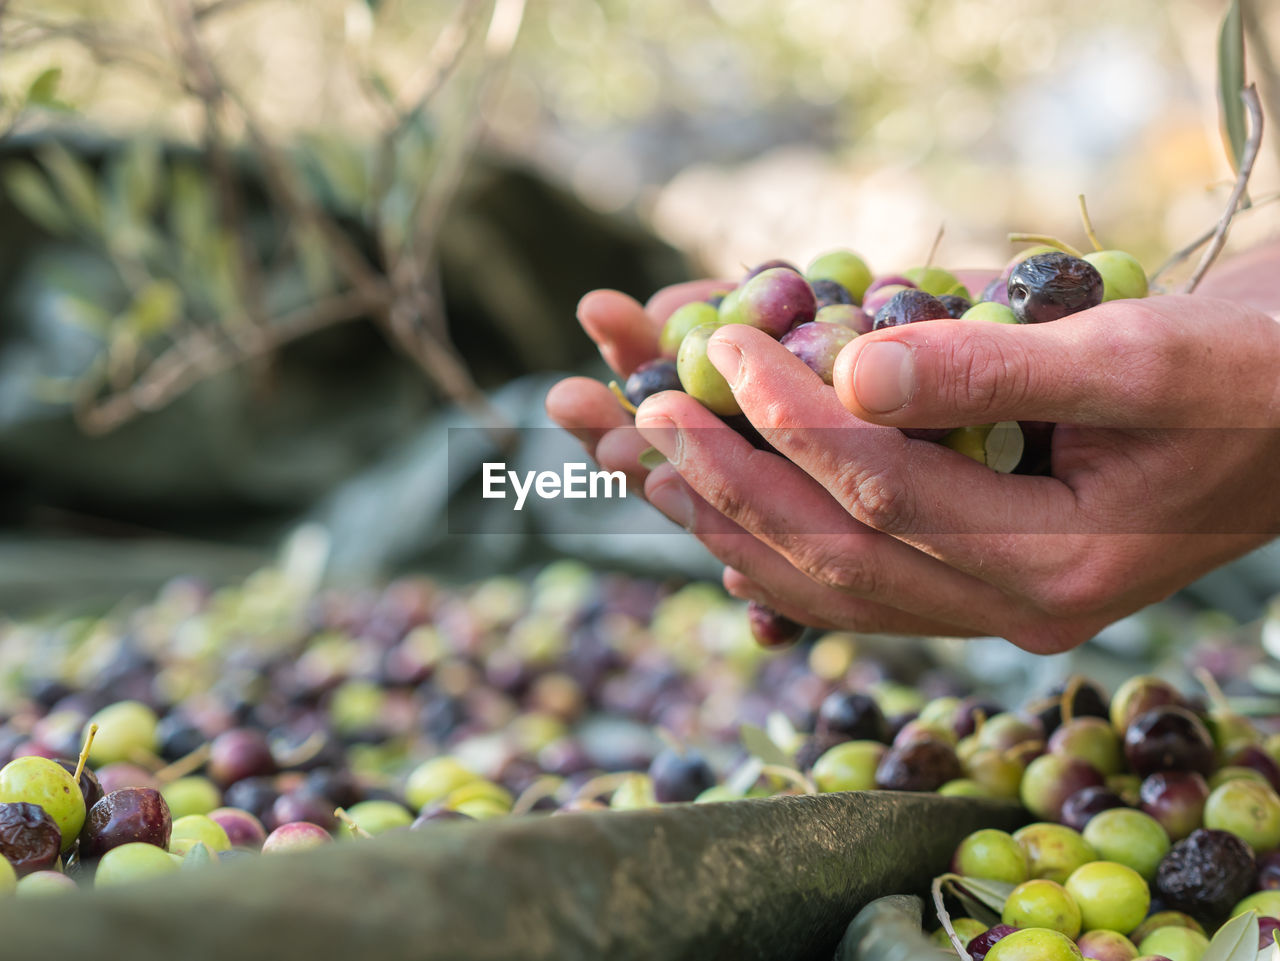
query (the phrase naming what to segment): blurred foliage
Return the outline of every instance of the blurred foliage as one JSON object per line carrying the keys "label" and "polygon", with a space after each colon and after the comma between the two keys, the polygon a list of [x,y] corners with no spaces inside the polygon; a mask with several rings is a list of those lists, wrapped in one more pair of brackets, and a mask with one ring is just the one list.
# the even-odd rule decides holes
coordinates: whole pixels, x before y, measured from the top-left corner
{"label": "blurred foliage", "polygon": [[[105,346],[86,383],[49,387],[76,394],[85,425],[101,430],[162,402],[206,371],[249,360],[319,326],[371,314],[450,396],[482,406],[440,318],[434,234],[476,143],[528,159],[605,210],[638,210],[666,237],[719,272],[774,255],[800,260],[835,244],[859,247],[878,271],[896,270],[922,258],[941,222],[948,232],[939,259],[952,267],[1000,263],[1010,229],[1081,238],[1074,198],[1084,192],[1104,243],[1133,250],[1149,269],[1217,220],[1230,185],[1231,159],[1218,143],[1218,46],[1233,52],[1233,72],[1261,76],[1263,101],[1273,115],[1278,92],[1267,39],[1280,31],[1280,6],[1219,0],[1135,0],[1131,3],[971,0],[571,0],[526,6],[516,0],[9,0],[0,23],[6,66],[0,122],[19,131],[85,126],[131,139],[130,150],[97,172],[57,146],[3,172],[3,187],[45,230],[89,239],[107,252],[127,291],[112,302],[69,284],[64,314],[103,337]],[[284,240],[251,235],[236,195],[231,156],[244,150],[288,218]],[[211,163],[213,181],[157,161],[161,141],[191,144]],[[1254,177],[1259,194],[1275,188],[1278,151],[1269,152]],[[368,231],[377,249],[357,251],[339,240],[350,223]],[[1238,244],[1268,228],[1255,216],[1232,228]],[[1238,103],[1224,95],[1228,128],[1239,126]]]}
{"label": "blurred foliage", "polygon": [[[62,317],[99,338],[102,351],[71,381],[45,384],[46,400],[65,392],[83,429],[107,432],[142,412],[163,406],[201,380],[237,365],[261,360],[292,340],[334,324],[369,317],[449,396],[483,414],[487,404],[449,338],[435,262],[439,229],[475,146],[479,125],[522,23],[524,0],[464,0],[437,26],[420,75],[389,83],[363,44],[354,38],[335,65],[355,78],[376,121],[371,137],[280,129],[260,114],[257,96],[243,89],[229,49],[215,50],[208,23],[252,4],[226,0],[199,6],[185,0],[168,0],[158,18],[129,21],[137,4],[90,12],[43,4],[3,8],[6,48],[63,61],[43,68],[9,104],[8,133],[48,130],[53,125],[120,132],[97,86],[83,87],[85,57],[104,87],[118,73],[145,73],[168,109],[146,128],[132,132],[123,151],[102,160],[102,170],[58,138],[41,136],[32,162],[12,161],[0,172],[7,194],[34,223],[54,236],[89,246],[106,257],[118,285],[68,270],[55,279]],[[191,157],[166,159],[161,141],[181,138],[184,112],[193,116]],[[62,97],[64,74],[81,71],[81,87],[69,97],[82,111],[74,126],[57,123],[70,107]],[[373,28],[373,9],[347,7],[344,24],[352,39]],[[262,231],[258,212],[275,210],[274,230]],[[369,251],[353,237],[352,222],[373,242]],[[251,175],[259,180],[266,196],[249,196]]]}

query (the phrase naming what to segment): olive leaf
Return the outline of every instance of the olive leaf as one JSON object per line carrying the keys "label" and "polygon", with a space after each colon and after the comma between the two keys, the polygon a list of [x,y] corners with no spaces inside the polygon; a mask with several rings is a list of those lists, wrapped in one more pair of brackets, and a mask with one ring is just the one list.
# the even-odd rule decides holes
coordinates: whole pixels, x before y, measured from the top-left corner
{"label": "olive leaf", "polygon": [[724,787],[738,797],[744,797],[756,783],[763,772],[765,765],[758,757],[750,757],[727,778]]}
{"label": "olive leaf", "polygon": [[744,723],[740,729],[740,742],[749,754],[768,764],[783,767],[791,767],[794,762],[790,754],[772,740],[765,730],[757,726]]}
{"label": "olive leaf", "polygon": [[934,879],[931,888],[936,914],[942,927],[961,958],[969,957],[964,943],[955,931],[948,911],[946,910],[942,887],[945,882],[955,875],[942,875]]}
{"label": "olive leaf", "polygon": [[47,69],[38,74],[28,87],[26,93],[25,101],[27,105],[49,109],[65,109],[66,105],[58,99],[57,92],[63,73],[62,68],[54,66]]}
{"label": "olive leaf", "polygon": [[213,863],[214,859],[208,847],[202,842],[197,842],[182,859],[181,868],[189,870],[203,868]]}
{"label": "olive leaf", "polygon": [[1259,927],[1256,911],[1247,911],[1222,926],[1214,936],[1200,961],[1255,961],[1258,951]]}
{"label": "olive leaf", "polygon": [[3,174],[3,184],[5,192],[25,216],[51,234],[64,236],[70,229],[70,217],[44,175],[32,165],[18,162],[6,167]]}
{"label": "olive leaf", "polygon": [[157,279],[148,283],[138,291],[132,303],[122,317],[122,321],[139,339],[144,340],[169,330],[181,317],[183,306],[182,290],[170,280]]}
{"label": "olive leaf", "polygon": [[766,720],[765,730],[773,743],[787,752],[790,758],[789,766],[794,766],[795,753],[804,739],[789,719],[783,712],[774,710],[770,712]]}
{"label": "olive leaf", "polygon": [[42,147],[37,153],[38,160],[58,189],[65,203],[83,225],[96,230],[102,223],[102,202],[93,172],[89,166],[60,143],[53,140]]}
{"label": "olive leaf", "polygon": [[150,218],[158,201],[163,183],[162,152],[159,140],[149,136],[131,137],[123,153],[110,165],[109,176],[114,200],[119,207],[135,220],[142,221]]}
{"label": "olive leaf", "polygon": [[989,924],[998,923],[1003,912],[1005,902],[1015,886],[1011,884],[985,879],[949,874],[944,874],[940,879],[947,887],[947,891],[958,899],[970,915]]}
{"label": "olive leaf", "polygon": [[1000,473],[1011,473],[1017,466],[1022,457],[1024,446],[1024,437],[1019,425],[1015,420],[996,423],[988,433],[984,442],[984,453],[987,466]]}
{"label": "olive leaf", "polygon": [[665,456],[655,448],[651,447],[640,453],[638,459],[639,463],[648,470],[652,470],[668,462]]}
{"label": "olive leaf", "polygon": [[1234,172],[1239,172],[1247,139],[1244,106],[1240,94],[1245,85],[1244,32],[1239,0],[1230,1],[1220,29],[1218,53],[1218,92],[1221,122],[1229,160]]}

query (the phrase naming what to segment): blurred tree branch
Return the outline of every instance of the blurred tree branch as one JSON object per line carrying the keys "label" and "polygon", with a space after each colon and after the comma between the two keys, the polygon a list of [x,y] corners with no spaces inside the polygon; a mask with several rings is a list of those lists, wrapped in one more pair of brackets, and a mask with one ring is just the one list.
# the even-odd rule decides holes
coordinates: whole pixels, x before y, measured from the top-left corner
{"label": "blurred tree branch", "polygon": [[[98,319],[104,351],[76,382],[72,408],[82,429],[95,434],[113,430],[140,414],[160,408],[205,378],[248,362],[262,362],[283,345],[322,328],[363,318],[378,323],[391,343],[413,360],[445,395],[493,426],[500,423],[449,338],[433,258],[436,235],[480,132],[486,105],[497,89],[524,17],[525,0],[464,0],[441,31],[419,74],[396,93],[364,63],[346,62],[381,113],[372,176],[359,207],[377,253],[371,257],[323,203],[298,151],[281,143],[212,55],[204,30],[217,16],[248,5],[252,0],[156,0],[169,57],[154,56],[137,37],[125,37],[115,24],[99,21],[62,21],[10,10],[0,43],[6,49],[26,49],[56,40],[73,40],[100,63],[129,65],[165,79],[200,106],[200,144],[213,196],[201,202],[199,188],[187,185],[186,207],[179,207],[175,180],[170,220],[187,224],[188,237],[214,257],[211,268],[190,251],[171,251],[168,242],[149,236],[153,221],[145,202],[121,225],[117,199],[96,194],[92,174],[68,154],[43,171],[55,189],[50,192],[34,171],[19,171],[27,205],[40,210],[51,225],[76,222],[102,246],[133,300],[116,318]],[[270,264],[253,235],[236,156],[258,169],[297,260],[333,276],[308,302],[284,306],[271,293]],[[424,118],[470,56],[476,77],[460,84],[465,129],[453,132],[431,123],[430,164],[426,171],[401,156],[410,140],[423,136]],[[400,229],[390,229],[385,220],[392,194],[408,196]],[[141,172],[122,164],[125,185],[146,179],[145,161],[129,158]],[[202,295],[218,307],[212,316],[197,316]],[[243,131],[243,144],[233,143],[227,131]],[[122,225],[144,235],[122,234]],[[200,217],[211,221],[203,234]]]}

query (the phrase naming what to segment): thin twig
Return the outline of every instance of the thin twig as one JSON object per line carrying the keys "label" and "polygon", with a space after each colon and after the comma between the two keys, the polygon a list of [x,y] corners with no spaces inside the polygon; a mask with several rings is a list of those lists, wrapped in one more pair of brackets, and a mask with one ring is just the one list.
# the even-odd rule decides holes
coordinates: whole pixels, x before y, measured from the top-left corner
{"label": "thin twig", "polygon": [[[1261,14],[1262,4],[1244,3],[1240,5],[1248,51],[1262,86],[1260,97],[1265,105],[1266,111],[1273,119],[1280,116],[1280,77],[1277,73],[1278,66],[1273,56]],[[1272,151],[1275,160],[1280,160],[1280,138],[1272,138]]]}
{"label": "thin twig", "polygon": [[[492,98],[496,93],[505,74],[505,67],[523,22],[526,0],[496,0],[484,42],[485,68],[470,113],[470,121],[452,149],[437,166],[431,184],[416,198],[409,224],[414,225],[401,253],[400,262],[415,258],[420,262],[427,262],[432,258],[443,218],[465,170],[465,160],[479,137]],[[392,269],[393,283],[399,266],[398,262]]]}
{"label": "thin twig", "polygon": [[[407,106],[399,109],[398,114],[387,127],[380,139],[373,180],[372,205],[374,212],[374,234],[382,241],[385,232],[379,229],[378,220],[383,203],[394,182],[396,147],[411,124],[420,116],[461,62],[471,31],[471,24],[481,7],[481,0],[467,0],[456,8],[453,18],[445,25],[427,55],[424,70],[425,80],[414,79],[407,86],[419,85],[419,95]],[[384,250],[384,260],[389,264],[393,258]]]}
{"label": "thin twig", "polygon": [[260,324],[266,320],[265,285],[258,258],[250,248],[243,202],[232,167],[229,149],[224,136],[220,116],[223,92],[198,32],[196,13],[188,0],[162,0],[160,5],[169,9],[175,50],[190,75],[195,93],[202,104],[205,119],[203,142],[218,195],[221,220],[235,250],[238,286],[243,290],[247,314],[251,323]]}
{"label": "thin twig", "polygon": [[234,340],[216,340],[203,329],[195,328],[162,354],[126,389],[100,396],[95,392],[100,380],[91,377],[91,387],[76,400],[75,415],[79,426],[89,434],[105,434],[141,413],[160,409],[197,383],[247,360],[277,349],[284,344],[329,326],[374,314],[385,306],[383,302],[369,299],[362,291],[336,295],[280,317],[266,326],[256,327],[244,324],[242,334]]}
{"label": "thin twig", "polygon": [[153,78],[172,84],[178,79],[167,70],[164,58],[156,53],[153,61],[141,55],[137,36],[120,31],[100,21],[68,22],[44,18],[22,11],[6,12],[7,20],[23,28],[23,32],[3,37],[0,47],[9,51],[30,49],[56,40],[70,40],[80,45],[100,65],[108,64],[129,66]]}
{"label": "thin twig", "polygon": [[193,10],[193,17],[198,22],[202,22],[247,5],[256,0],[211,0],[213,1]]}
{"label": "thin twig", "polygon": [[1255,85],[1250,83],[1240,93],[1250,116],[1250,134],[1246,144],[1235,186],[1232,191],[1225,210],[1218,224],[1211,242],[1195,271],[1184,289],[1184,293],[1192,293],[1223,249],[1229,227],[1243,196],[1259,151],[1263,127],[1263,117]]}
{"label": "thin twig", "polygon": [[[1184,247],[1170,255],[1167,259],[1150,277],[1150,283],[1154,286],[1158,278],[1191,256],[1197,250],[1214,237],[1218,228],[1216,223]],[[1255,198],[1249,207],[1240,209],[1236,213],[1237,217],[1243,216],[1280,199],[1280,191],[1259,198]]]}

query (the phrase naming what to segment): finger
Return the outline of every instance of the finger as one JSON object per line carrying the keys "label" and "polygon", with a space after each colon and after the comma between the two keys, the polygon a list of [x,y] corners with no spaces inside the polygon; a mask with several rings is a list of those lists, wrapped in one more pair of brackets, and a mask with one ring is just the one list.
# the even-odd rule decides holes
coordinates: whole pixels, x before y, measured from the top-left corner
{"label": "finger", "polygon": [[1056,479],[999,474],[941,445],[910,439],[897,430],[871,426],[850,414],[804,363],[759,330],[738,325],[722,328],[709,341],[708,356],[729,382],[745,414],[780,453],[822,485],[846,511],[871,528],[906,540],[954,566],[989,579],[991,561],[985,545],[971,537],[954,540],[959,553],[941,552],[937,535],[978,532],[995,535],[1026,531],[1063,530],[1077,508],[1072,490]]}
{"label": "finger", "polygon": [[645,310],[660,331],[661,327],[675,310],[687,303],[706,299],[714,293],[727,291],[735,286],[732,282],[710,279],[702,279],[665,287],[654,294],[645,305]]}
{"label": "finger", "polygon": [[817,627],[893,633],[956,636],[972,636],[975,631],[898,610],[876,601],[860,598],[817,583],[795,568],[787,559],[722,514],[690,488],[672,465],[663,465],[652,471],[644,489],[647,498],[674,522],[691,530],[715,557],[729,567],[747,573],[753,582],[770,584],[755,599],[801,623]]}
{"label": "finger", "polygon": [[632,417],[619,406],[617,399],[607,387],[595,380],[583,377],[571,377],[557,383],[549,391],[544,403],[548,416],[582,443],[591,457],[596,458],[596,447],[605,434],[617,428],[633,425]]}
{"label": "finger", "polygon": [[[635,420],[640,432],[664,455],[714,511],[687,518],[687,524],[706,523],[709,534],[717,532],[715,517],[722,514],[760,539],[814,581],[852,596],[909,611],[930,619],[1003,635],[1012,630],[1019,611],[999,590],[857,521],[811,477],[782,457],[757,450],[687,395],[668,391],[645,400]],[[701,538],[703,529],[691,527]],[[653,478],[645,487],[652,491]]]}
{"label": "finger", "polygon": [[790,601],[778,599],[749,578],[730,567],[725,567],[722,577],[722,583],[728,593],[737,599],[761,604],[801,625],[827,631],[848,629],[817,616],[812,609],[801,610]]}
{"label": "finger", "polygon": [[610,471],[622,471],[627,478],[629,489],[637,493],[641,493],[649,471],[639,462],[640,455],[651,446],[633,425],[629,424],[610,431],[601,438],[596,448],[595,458],[600,466]]}
{"label": "finger", "polygon": [[[1205,350],[1203,329],[1190,331],[1187,317],[1207,317],[1205,304],[1186,297],[1163,296],[1148,299],[1110,302],[1047,324],[1013,325],[947,320],[900,326],[856,338],[838,355],[833,379],[841,403],[862,420],[902,427],[947,427],[1012,420],[1037,420],[1116,428],[1209,425],[1223,412],[1186,389],[1186,370],[1218,362],[1223,368],[1217,376],[1231,378],[1230,352]],[[1214,324],[1240,320],[1250,308],[1216,302],[1221,308]]]}
{"label": "finger", "polygon": [[582,327],[597,345],[606,363],[621,376],[628,376],[637,366],[659,355],[658,338],[667,319],[674,310],[685,303],[703,299],[716,290],[723,290],[733,285],[713,280],[698,280],[670,286],[659,290],[644,307],[627,295],[615,290],[596,290],[585,295],[579,303],[577,315]]}
{"label": "finger", "polygon": [[821,610],[824,599],[807,593],[779,592],[767,588],[733,568],[726,566],[722,581],[730,595],[742,600],[756,601],[799,623],[825,630],[856,631],[860,633],[871,633],[960,638],[982,636],[974,631],[916,617],[906,612],[870,603],[860,605],[859,609],[842,611],[837,614],[841,619],[831,620],[814,612]]}
{"label": "finger", "polygon": [[606,363],[622,377],[626,377],[640,364],[657,356],[659,352],[658,341],[661,325],[653,319],[637,301],[623,293],[612,290],[595,290],[584,296],[578,304],[577,316],[584,330],[597,345]]}

